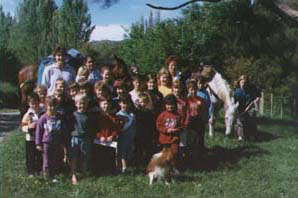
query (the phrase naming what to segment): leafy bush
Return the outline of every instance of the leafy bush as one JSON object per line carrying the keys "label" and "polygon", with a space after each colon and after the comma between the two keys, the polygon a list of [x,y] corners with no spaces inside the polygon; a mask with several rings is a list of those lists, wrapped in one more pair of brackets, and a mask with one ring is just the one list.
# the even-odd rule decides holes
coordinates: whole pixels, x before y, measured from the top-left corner
{"label": "leafy bush", "polygon": [[19,101],[19,99],[18,88],[10,83],[6,82],[0,82],[0,108],[14,108],[18,107]]}

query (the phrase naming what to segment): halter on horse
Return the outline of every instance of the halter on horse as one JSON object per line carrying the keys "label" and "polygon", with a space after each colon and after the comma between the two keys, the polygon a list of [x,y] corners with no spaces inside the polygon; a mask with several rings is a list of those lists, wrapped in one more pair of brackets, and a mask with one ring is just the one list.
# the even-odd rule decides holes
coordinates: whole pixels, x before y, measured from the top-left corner
{"label": "halter on horse", "polygon": [[209,136],[213,136],[214,130],[214,122],[215,114],[219,109],[220,108],[216,108],[221,101],[224,105],[225,123],[226,128],[225,133],[227,135],[231,134],[233,122],[235,118],[235,113],[237,108],[239,104],[237,102],[236,105],[234,99],[232,96],[233,94],[229,84],[228,83],[218,72],[213,69],[214,74],[212,79],[211,80],[208,84],[208,92],[210,96],[211,102],[210,116],[208,124],[209,126]]}

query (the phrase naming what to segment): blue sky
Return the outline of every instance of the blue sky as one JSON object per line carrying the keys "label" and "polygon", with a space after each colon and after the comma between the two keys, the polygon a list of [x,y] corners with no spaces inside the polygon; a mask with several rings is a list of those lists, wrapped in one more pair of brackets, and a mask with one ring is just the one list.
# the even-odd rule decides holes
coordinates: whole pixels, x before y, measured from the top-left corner
{"label": "blue sky", "polygon": [[[93,3],[92,4],[93,0],[86,0],[88,4],[90,14],[92,18],[92,22],[96,27],[91,36],[91,40],[122,40],[125,32],[123,28],[129,28],[132,23],[137,21],[143,16],[148,17],[151,9],[144,4],[149,3],[156,5],[165,6],[175,6],[186,1],[181,0],[119,0],[119,2],[111,7],[107,9],[102,9],[99,4]],[[2,5],[5,12],[9,12],[14,15],[17,5],[23,0],[0,0],[0,5]],[[161,11],[161,19],[178,17],[180,15],[180,11],[178,10],[176,11]],[[57,6],[61,5],[62,0],[56,0]]]}

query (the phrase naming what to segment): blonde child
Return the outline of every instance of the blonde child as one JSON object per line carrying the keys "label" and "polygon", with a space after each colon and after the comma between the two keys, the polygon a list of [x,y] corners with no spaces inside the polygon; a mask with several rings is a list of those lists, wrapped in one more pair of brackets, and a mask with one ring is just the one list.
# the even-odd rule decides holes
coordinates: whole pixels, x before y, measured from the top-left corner
{"label": "blonde child", "polygon": [[47,91],[46,87],[42,85],[38,85],[34,90],[34,94],[35,92],[38,96],[40,101],[40,107],[44,109],[45,101],[45,99],[47,95]]}
{"label": "blonde child", "polygon": [[172,93],[171,86],[171,76],[168,70],[166,69],[168,68],[161,68],[159,72],[158,73],[157,80],[158,78],[158,91],[160,91],[162,93],[163,97],[164,97]]}

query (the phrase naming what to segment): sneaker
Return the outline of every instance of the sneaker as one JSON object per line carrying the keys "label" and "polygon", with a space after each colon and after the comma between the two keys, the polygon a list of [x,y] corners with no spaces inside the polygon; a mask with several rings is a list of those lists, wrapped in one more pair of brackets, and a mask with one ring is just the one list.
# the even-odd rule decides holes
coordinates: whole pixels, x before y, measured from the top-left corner
{"label": "sneaker", "polygon": [[29,174],[28,177],[29,178],[34,178],[34,175],[33,174]]}
{"label": "sneaker", "polygon": [[52,183],[58,183],[58,180],[56,178],[52,180]]}

